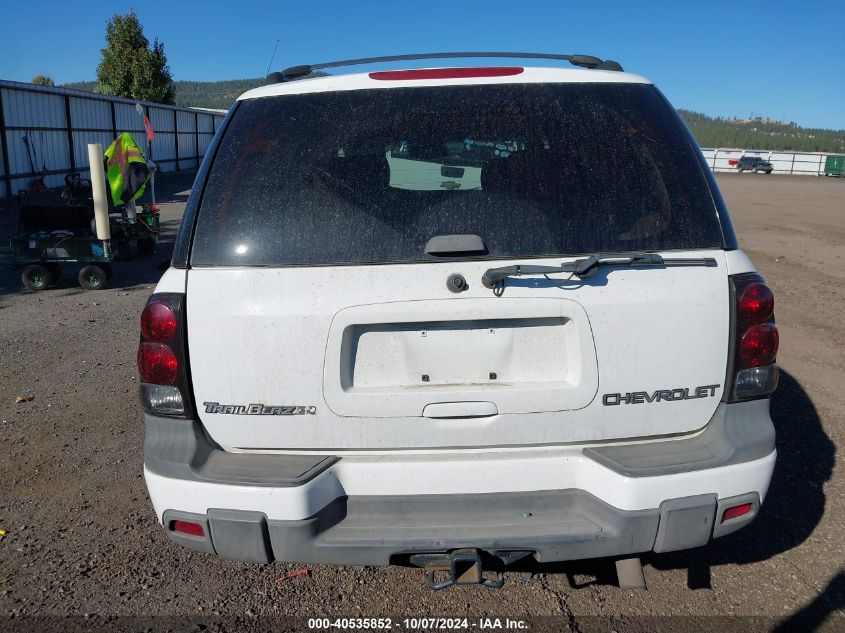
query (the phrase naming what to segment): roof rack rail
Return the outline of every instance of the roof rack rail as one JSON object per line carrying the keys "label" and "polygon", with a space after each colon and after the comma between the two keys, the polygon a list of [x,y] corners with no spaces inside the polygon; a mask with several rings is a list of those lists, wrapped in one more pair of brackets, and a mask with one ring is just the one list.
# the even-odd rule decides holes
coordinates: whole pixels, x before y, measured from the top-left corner
{"label": "roof rack rail", "polygon": [[290,67],[280,72],[274,72],[267,75],[265,85],[294,80],[304,77],[316,70],[346,66],[385,62],[430,59],[481,58],[510,58],[533,59],[547,59],[567,61],[574,65],[593,69],[617,71],[623,71],[622,67],[618,62],[611,60],[603,60],[595,56],[575,54],[571,55],[538,53],[496,52],[446,52],[438,53],[412,54],[353,59],[315,64],[307,64]]}

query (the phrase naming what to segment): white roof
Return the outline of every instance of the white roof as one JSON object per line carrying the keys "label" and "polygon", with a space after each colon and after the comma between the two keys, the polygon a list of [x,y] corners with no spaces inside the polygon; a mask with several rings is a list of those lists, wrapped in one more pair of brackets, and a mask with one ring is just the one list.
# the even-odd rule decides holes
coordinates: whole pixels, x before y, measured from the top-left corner
{"label": "white roof", "polygon": [[454,85],[508,84],[517,83],[609,83],[652,84],[649,80],[637,74],[615,71],[569,68],[524,67],[524,71],[516,75],[485,77],[413,80],[378,80],[370,78],[368,73],[357,73],[288,81],[255,88],[241,95],[238,100],[245,100],[277,95],[373,89],[382,88],[441,86]]}

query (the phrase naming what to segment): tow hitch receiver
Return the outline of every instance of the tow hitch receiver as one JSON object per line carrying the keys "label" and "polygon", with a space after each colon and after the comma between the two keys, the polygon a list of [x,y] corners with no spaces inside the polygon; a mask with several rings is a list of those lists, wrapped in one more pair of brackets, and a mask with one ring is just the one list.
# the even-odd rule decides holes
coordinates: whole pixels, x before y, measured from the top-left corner
{"label": "tow hitch receiver", "polygon": [[[478,584],[491,588],[501,588],[504,583],[504,574],[500,571],[496,571],[494,578],[484,578],[483,573],[482,551],[473,548],[455,549],[447,554],[418,554],[411,557],[411,563],[425,568],[427,572],[426,579],[426,585],[433,590],[445,589],[454,585],[463,585]],[[495,556],[496,562],[507,563],[529,554],[531,552],[502,552],[503,556]],[[436,580],[437,571],[444,571],[449,575],[443,580]]]}

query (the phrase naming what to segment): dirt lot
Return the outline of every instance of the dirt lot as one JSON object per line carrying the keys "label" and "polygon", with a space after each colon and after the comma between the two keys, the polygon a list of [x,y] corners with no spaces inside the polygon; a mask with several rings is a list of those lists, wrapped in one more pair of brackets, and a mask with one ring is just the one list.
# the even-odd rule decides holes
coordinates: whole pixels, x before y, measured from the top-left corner
{"label": "dirt lot", "polygon": [[[612,563],[601,561],[560,566],[528,581],[511,573],[503,589],[455,588],[435,594],[424,587],[420,570],[313,566],[310,574],[280,582],[279,577],[301,566],[278,564],[261,567],[225,562],[172,546],[156,522],[142,479],[142,422],[136,399],[137,380],[134,365],[138,314],[161,273],[157,264],[167,258],[191,177],[174,175],[158,186],[170,202],[163,205],[165,240],[155,257],[117,266],[114,287],[100,292],[83,292],[69,273],[62,288],[37,294],[22,290],[17,273],[10,272],[7,240],[15,221],[8,209],[0,211],[0,490],[0,610],[0,630],[90,629],[95,630],[233,630],[306,628],[306,620],[285,620],[286,616],[422,616],[535,618],[534,629],[593,631],[700,630],[768,630],[785,618],[787,628],[845,630],[845,485],[841,464],[845,442],[845,235],[845,180],[807,177],[723,175],[719,179],[743,245],[775,291],[781,338],[782,383],[772,403],[778,434],[779,461],[767,502],[754,526],[697,551],[646,558],[647,593],[616,589]],[[16,396],[32,397],[32,401],[16,403]],[[714,616],[745,616],[715,621]]]}

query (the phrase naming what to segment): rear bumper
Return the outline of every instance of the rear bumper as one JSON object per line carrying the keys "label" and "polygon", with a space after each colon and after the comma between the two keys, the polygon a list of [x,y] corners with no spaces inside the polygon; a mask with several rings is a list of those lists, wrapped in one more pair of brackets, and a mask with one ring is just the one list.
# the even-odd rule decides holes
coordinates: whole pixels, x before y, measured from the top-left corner
{"label": "rear bumper", "polygon": [[[669,499],[653,510],[625,511],[614,508],[580,489],[523,493],[402,497],[353,497],[337,499],[310,518],[299,520],[271,520],[262,512],[211,508],[204,514],[165,510],[162,520],[169,537],[178,544],[230,560],[265,564],[274,560],[357,565],[383,565],[404,561],[412,554],[445,552],[462,548],[475,548],[505,560],[511,552],[531,552],[538,563],[635,554],[649,551],[666,552],[704,546],[710,539],[743,527],[755,517],[761,504],[758,492],[721,500],[714,494]],[[177,519],[203,525],[203,536],[185,535],[169,528]],[[742,517],[719,523],[724,509],[748,503],[753,509]]]}
{"label": "rear bumper", "polygon": [[[466,546],[493,552],[507,550],[531,551],[542,562],[676,550],[699,546],[745,525],[756,516],[771,479],[776,456],[767,400],[737,405],[722,405],[705,431],[693,437],[627,445],[417,453],[394,456],[259,455],[224,453],[207,442],[198,423],[148,418],[145,448],[145,477],[156,512],[171,539],[183,545],[228,559],[257,562],[274,560],[355,564],[387,564],[406,554],[445,551]],[[177,518],[204,526],[203,537],[185,535],[170,529]],[[724,509],[750,502],[750,512],[722,523]]]}

